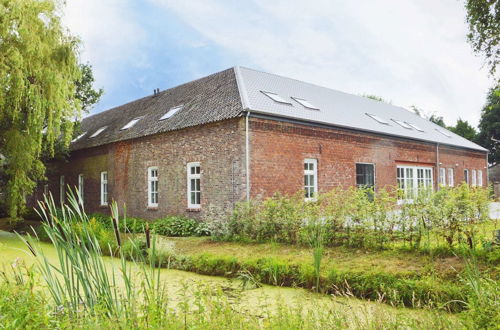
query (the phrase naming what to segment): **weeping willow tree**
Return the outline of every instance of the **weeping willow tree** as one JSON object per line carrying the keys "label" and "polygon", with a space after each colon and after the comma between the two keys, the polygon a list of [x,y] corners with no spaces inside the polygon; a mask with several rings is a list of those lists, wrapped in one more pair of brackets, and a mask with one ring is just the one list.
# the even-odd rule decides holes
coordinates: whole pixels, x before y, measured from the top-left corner
{"label": "weeping willow tree", "polygon": [[71,139],[73,126],[72,119],[79,115],[81,103],[75,95],[75,87],[81,76],[81,71],[78,61],[79,40],[71,35],[62,27],[59,15],[60,3],[55,0],[0,0],[0,153],[5,160],[1,169],[4,185],[4,203],[11,217],[16,218],[25,206],[25,197],[31,193],[36,185],[37,180],[44,179],[45,167],[41,159],[42,154],[50,156],[54,154],[55,143],[68,147]]}

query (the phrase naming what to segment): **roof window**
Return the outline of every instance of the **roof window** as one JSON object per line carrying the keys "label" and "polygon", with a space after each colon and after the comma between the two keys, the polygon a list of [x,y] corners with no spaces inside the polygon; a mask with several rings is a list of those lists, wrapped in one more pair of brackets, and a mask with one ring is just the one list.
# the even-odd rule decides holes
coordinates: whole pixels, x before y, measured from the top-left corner
{"label": "roof window", "polygon": [[404,122],[407,124],[418,131],[423,132],[424,132],[424,130],[420,128],[420,127],[415,124],[407,122]]}
{"label": "roof window", "polygon": [[382,118],[376,115],[371,114],[367,113],[365,114],[367,115],[378,122],[382,124],[389,125],[389,122]]}
{"label": "roof window", "polygon": [[305,107],[311,109],[315,110],[319,110],[320,109],[316,106],[312,104],[308,101],[307,100],[295,97],[290,97],[300,104]]}
{"label": "roof window", "polygon": [[402,121],[393,119],[391,120],[393,121],[402,127],[406,129],[412,129],[412,127],[408,124]]}
{"label": "roof window", "polygon": [[436,132],[437,131],[443,135],[449,138],[453,137],[450,135],[452,134],[450,134],[446,131],[439,129],[436,128]]}
{"label": "roof window", "polygon": [[107,127],[108,126],[105,126],[100,128],[91,135],[90,138],[92,138],[96,137],[104,131]]}
{"label": "roof window", "polygon": [[83,132],[83,133],[74,138],[71,142],[72,142],[72,143],[77,141],[81,139],[82,137],[86,135],[87,132]]}
{"label": "roof window", "polygon": [[164,114],[159,120],[164,120],[169,118],[176,114],[177,112],[183,108],[183,105],[181,105],[169,109],[169,111]]}
{"label": "roof window", "polygon": [[263,91],[261,91],[263,94],[270,98],[274,101],[278,103],[289,104],[287,105],[292,105],[292,103],[286,100],[279,95],[275,93]]}
{"label": "roof window", "polygon": [[143,118],[141,117],[137,117],[139,118],[135,118],[130,121],[124,126],[120,129],[122,130],[126,130],[132,127]]}

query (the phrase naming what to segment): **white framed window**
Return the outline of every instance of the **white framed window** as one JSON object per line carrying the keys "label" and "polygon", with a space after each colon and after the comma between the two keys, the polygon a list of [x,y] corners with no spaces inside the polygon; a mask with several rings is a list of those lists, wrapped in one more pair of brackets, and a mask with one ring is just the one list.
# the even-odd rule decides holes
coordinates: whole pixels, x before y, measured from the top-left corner
{"label": "white framed window", "polygon": [[136,118],[135,118],[130,121],[125,125],[120,129],[122,130],[126,130],[133,127],[136,124],[142,119],[142,117],[138,117]]}
{"label": "white framed window", "polygon": [[101,190],[100,202],[101,206],[109,205],[108,204],[108,173],[106,172],[101,172],[101,182],[100,186],[101,186],[100,192]]}
{"label": "white framed window", "polygon": [[179,105],[179,106],[174,107],[170,109],[158,120],[161,121],[169,118],[176,114],[177,112],[183,108],[183,105]]}
{"label": "white framed window", "polygon": [[148,206],[151,207],[157,207],[158,205],[158,167],[149,167],[148,170]]}
{"label": "white framed window", "polygon": [[397,166],[397,180],[398,188],[402,190],[403,194],[402,199],[412,200],[418,196],[422,193],[427,193],[433,189],[433,177],[432,172],[433,172],[431,167],[409,166]]}
{"label": "white framed window", "polygon": [[476,170],[474,169],[473,168],[471,175],[472,173],[471,178],[471,182],[472,186],[476,186],[477,184]]}
{"label": "white framed window", "polygon": [[81,201],[82,205],[83,204],[84,198],[84,178],[83,174],[79,174],[78,177],[78,191],[79,197]]}
{"label": "white framed window", "polygon": [[65,178],[64,176],[60,176],[60,201],[61,207],[64,204],[65,200]]}
{"label": "white framed window", "polygon": [[290,101],[286,100],[282,97],[279,95],[275,93],[263,91],[260,92],[262,93],[274,101],[278,103],[289,104],[287,105],[292,105],[292,103]]}
{"label": "white framed window", "polygon": [[482,170],[478,170],[477,173],[477,185],[481,187],[483,186],[483,175]]}
{"label": "white framed window", "polygon": [[188,208],[201,208],[201,166],[199,162],[193,162],[187,164],[187,188],[188,186],[187,192]]}
{"label": "white framed window", "polygon": [[90,138],[92,138],[96,137],[104,131],[107,127],[108,126],[105,126],[100,128],[91,135]]}
{"label": "white framed window", "polygon": [[376,115],[368,113],[365,114],[378,122],[382,124],[389,125],[390,125],[388,121]]}
{"label": "white framed window", "polygon": [[439,176],[439,184],[443,186],[447,185],[446,184],[446,169],[444,168],[440,168],[439,171],[440,175]]}
{"label": "white framed window", "polygon": [[317,159],[304,159],[304,180],[305,200],[313,200],[316,198],[318,190],[317,177]]}
{"label": "white framed window", "polygon": [[469,174],[469,170],[468,169],[464,169],[464,181],[466,184],[470,184]]}
{"label": "white framed window", "polygon": [[451,187],[455,186],[454,185],[454,170],[453,168],[449,168],[447,169],[448,173],[448,185]]}

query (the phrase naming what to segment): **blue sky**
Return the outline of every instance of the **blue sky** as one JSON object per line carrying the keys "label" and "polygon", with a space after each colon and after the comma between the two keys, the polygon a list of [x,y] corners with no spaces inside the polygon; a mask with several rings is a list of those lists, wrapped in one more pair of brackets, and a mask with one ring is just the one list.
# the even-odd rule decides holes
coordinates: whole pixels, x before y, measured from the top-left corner
{"label": "blue sky", "polygon": [[306,81],[354,94],[375,94],[406,108],[414,104],[429,113],[434,112],[444,116],[447,123],[452,124],[459,116],[477,124],[486,93],[492,83],[480,58],[474,56],[465,38],[467,32],[462,1],[453,0],[358,0],[314,0],[304,1],[282,0],[227,1],[205,0],[176,1],[166,0],[70,0],[64,10],[64,22],[73,34],[80,36],[83,44],[81,58],[93,64],[97,87],[103,87],[106,93],[91,113],[102,111],[150,94],[154,88],[165,89],[237,65],[241,65]]}

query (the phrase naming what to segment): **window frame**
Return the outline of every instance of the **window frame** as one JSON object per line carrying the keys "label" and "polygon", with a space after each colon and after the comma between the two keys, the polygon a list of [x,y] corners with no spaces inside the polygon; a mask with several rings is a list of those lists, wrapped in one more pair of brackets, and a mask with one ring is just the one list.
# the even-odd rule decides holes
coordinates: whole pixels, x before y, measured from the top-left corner
{"label": "window frame", "polygon": [[[399,198],[400,201],[405,201],[412,202],[414,198],[418,197],[420,193],[420,183],[424,183],[425,189],[428,189],[430,182],[430,188],[433,192],[434,188],[434,172],[432,166],[399,165],[396,166],[396,170],[397,168],[396,177],[398,189],[401,189],[400,180],[403,180],[403,188],[404,194],[403,198]],[[419,170],[423,170],[423,177],[419,179]],[[410,179],[407,177],[410,169],[413,177]],[[399,177],[400,169],[402,170],[403,176]],[[429,172],[430,177],[425,176]]]}
{"label": "window frame", "polygon": [[79,197],[81,200],[82,205],[84,201],[84,176],[83,174],[79,174],[78,177],[78,191]]}
{"label": "window frame", "polygon": [[[314,201],[317,199],[318,189],[318,160],[314,158],[306,158],[303,162],[303,173],[304,183],[305,201]],[[313,185],[310,184],[306,185],[306,177],[311,175],[313,176]],[[313,164],[313,170],[307,169],[304,168],[306,164]],[[312,193],[309,191],[312,186]]]}
{"label": "window frame", "polygon": [[454,187],[454,168],[447,168],[448,184],[449,187]]}
{"label": "window frame", "polygon": [[108,204],[108,198],[109,190],[108,181],[109,177],[107,171],[102,171],[100,174],[100,206],[107,206]]}
{"label": "window frame", "polygon": [[447,176],[446,168],[442,167],[440,167],[439,170],[439,185],[444,186],[446,186],[447,179],[446,175]]}
{"label": "window frame", "polygon": [[[199,162],[191,162],[187,164],[187,196],[188,208],[191,209],[201,209],[201,173],[201,163]],[[198,190],[192,190],[191,187],[191,180],[199,180]],[[198,199],[198,203],[196,203],[192,203],[191,196],[192,193],[197,193],[199,194]],[[199,167],[199,173],[191,173],[191,168],[196,168],[194,167]],[[196,194],[195,196],[195,202],[196,202]],[[195,183],[195,187],[196,189],[196,185]]]}
{"label": "window frame", "polygon": [[477,171],[474,169],[472,169],[471,174],[471,186],[474,187],[477,185],[477,179],[476,174],[477,176]]}
{"label": "window frame", "polygon": [[[147,168],[147,181],[148,189],[147,187],[148,201],[148,207],[155,208],[159,206],[159,175],[158,166],[152,166]],[[153,187],[152,183],[156,182],[155,188],[153,191]],[[156,176],[153,176],[153,171],[156,171]]]}
{"label": "window frame", "polygon": [[478,170],[477,173],[477,184],[479,187],[483,187],[483,172],[482,170]]}
{"label": "window frame", "polygon": [[63,175],[61,175],[60,178],[59,186],[60,190],[60,205],[62,206],[64,204],[66,195],[65,188],[65,176]]}
{"label": "window frame", "polygon": [[[375,188],[376,180],[376,172],[375,163],[363,162],[357,162],[355,163],[356,179],[356,187],[359,188],[360,188],[361,185],[357,182],[358,177],[357,172],[357,166],[360,165],[369,165],[372,167],[373,171],[373,185],[369,188]],[[365,188],[367,187],[366,185]]]}
{"label": "window frame", "polygon": [[469,185],[470,184],[470,180],[469,175],[470,177],[469,169],[464,169],[464,182]]}

